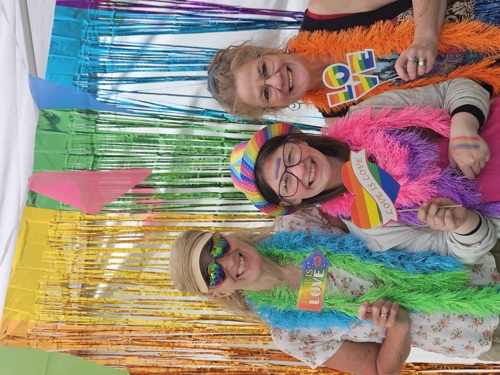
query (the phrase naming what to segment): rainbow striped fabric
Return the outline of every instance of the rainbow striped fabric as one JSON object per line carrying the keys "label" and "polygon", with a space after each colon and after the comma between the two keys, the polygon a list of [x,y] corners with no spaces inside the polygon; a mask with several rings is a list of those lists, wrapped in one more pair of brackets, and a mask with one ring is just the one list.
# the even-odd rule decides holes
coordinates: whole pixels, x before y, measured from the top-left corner
{"label": "rainbow striped fabric", "polygon": [[295,210],[291,207],[285,207],[267,201],[260,192],[256,184],[255,173],[255,166],[258,155],[264,144],[274,137],[284,135],[300,132],[300,128],[284,123],[276,123],[260,129],[248,142],[239,143],[233,150],[230,159],[230,170],[233,183],[236,188],[245,194],[252,204],[261,211],[273,216],[277,216],[289,214]]}

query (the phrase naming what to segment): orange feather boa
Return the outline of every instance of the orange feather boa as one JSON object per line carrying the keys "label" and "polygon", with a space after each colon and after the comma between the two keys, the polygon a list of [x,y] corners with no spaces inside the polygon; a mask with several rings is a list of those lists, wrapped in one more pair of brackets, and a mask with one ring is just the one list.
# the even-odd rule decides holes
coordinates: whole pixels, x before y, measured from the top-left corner
{"label": "orange feather boa", "polygon": [[[467,51],[488,55],[482,61],[457,68],[445,76],[433,76],[421,78],[413,81],[383,82],[357,101],[339,105],[333,108],[329,108],[326,94],[332,91],[331,89],[309,91],[302,99],[306,104],[313,104],[319,109],[325,112],[338,112],[353,104],[387,90],[418,87],[458,77],[464,77],[492,85],[494,92],[494,97],[500,95],[500,27],[487,25],[477,21],[463,21],[465,22],[445,24],[441,30],[438,51],[443,52],[451,49],[462,52]],[[290,40],[288,47],[291,52],[298,53],[310,59],[323,61],[327,64],[340,63],[347,63],[346,54],[363,50],[368,48],[373,49],[377,58],[386,57],[395,52],[399,53],[411,45],[413,38],[413,20],[408,20],[395,27],[390,21],[376,23],[370,27],[359,27],[336,32],[320,31],[312,32],[302,32],[297,36]]]}

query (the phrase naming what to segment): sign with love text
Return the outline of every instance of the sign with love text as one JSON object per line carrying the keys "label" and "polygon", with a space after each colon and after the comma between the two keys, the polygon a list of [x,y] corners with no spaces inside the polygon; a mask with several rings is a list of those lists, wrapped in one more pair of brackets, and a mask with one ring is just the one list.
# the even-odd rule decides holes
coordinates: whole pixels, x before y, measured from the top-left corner
{"label": "sign with love text", "polygon": [[373,49],[366,49],[363,51],[348,53],[346,56],[348,64],[339,63],[333,64],[326,68],[323,73],[323,81],[325,86],[334,90],[326,95],[330,107],[356,100],[360,98],[380,84],[379,77],[368,73],[376,67],[376,61]]}
{"label": "sign with love text", "polygon": [[351,217],[354,223],[359,227],[363,229],[373,228],[382,222],[382,226],[387,225],[390,221],[398,222],[398,214],[394,203],[399,192],[400,186],[398,182],[384,170],[366,159],[366,148],[358,152],[351,151],[350,161],[345,164],[342,169],[342,179],[346,188],[355,196],[351,206]]}
{"label": "sign with love text", "polygon": [[297,305],[297,310],[321,311],[325,292],[328,268],[331,264],[325,257],[323,253],[318,249],[301,263],[302,269],[302,277]]}

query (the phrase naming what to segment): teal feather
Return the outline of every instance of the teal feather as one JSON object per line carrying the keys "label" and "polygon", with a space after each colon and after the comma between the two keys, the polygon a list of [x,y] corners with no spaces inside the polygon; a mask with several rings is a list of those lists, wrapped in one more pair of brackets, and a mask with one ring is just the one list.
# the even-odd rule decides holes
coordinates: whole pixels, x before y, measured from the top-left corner
{"label": "teal feather", "polygon": [[[269,253],[269,256],[274,259],[280,264],[288,264],[292,263],[293,254],[313,253],[317,248],[327,248],[329,252],[337,254],[350,254],[367,262],[376,263],[382,263],[392,268],[398,268],[411,273],[428,273],[460,269],[463,265],[456,259],[429,252],[419,253],[410,253],[403,251],[390,250],[382,252],[373,252],[366,248],[361,239],[352,235],[334,236],[336,235],[328,235],[323,232],[319,232],[312,234],[302,231],[297,232],[279,232],[268,238],[260,242],[256,247],[264,254]],[[286,249],[286,252],[281,252],[281,249]],[[275,253],[272,249],[276,249]]]}
{"label": "teal feather", "polygon": [[244,292],[247,301],[253,310],[271,326],[292,329],[302,327],[306,328],[327,329],[333,326],[347,327],[351,324],[358,322],[357,311],[360,304],[367,299],[371,302],[381,299],[398,302],[401,307],[413,312],[432,313],[472,314],[480,318],[500,314],[500,286],[479,286],[467,285],[470,279],[470,275],[461,263],[455,259],[431,253],[414,254],[403,251],[389,251],[381,253],[370,252],[359,239],[353,236],[334,236],[323,233],[310,235],[304,232],[281,232],[257,244],[259,251],[282,265],[287,264],[298,265],[319,247],[333,266],[370,281],[378,281],[376,285],[359,298],[339,290],[327,291],[321,312],[300,311],[296,309],[298,290],[293,290],[283,285],[267,292]]}

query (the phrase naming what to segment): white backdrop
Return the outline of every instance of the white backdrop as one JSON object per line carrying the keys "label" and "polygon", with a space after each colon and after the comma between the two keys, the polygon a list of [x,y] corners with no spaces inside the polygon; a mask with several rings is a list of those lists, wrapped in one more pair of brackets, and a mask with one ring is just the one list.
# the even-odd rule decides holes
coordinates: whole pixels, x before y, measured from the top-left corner
{"label": "white backdrop", "polygon": [[26,199],[28,180],[33,167],[34,135],[39,114],[31,98],[28,81],[28,71],[35,75],[44,76],[48,53],[55,0],[1,0],[0,25],[0,80],[1,84],[0,97],[0,175],[1,181],[0,198],[0,317],[3,310],[5,297],[17,235],[19,221]]}

